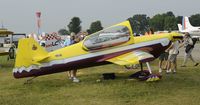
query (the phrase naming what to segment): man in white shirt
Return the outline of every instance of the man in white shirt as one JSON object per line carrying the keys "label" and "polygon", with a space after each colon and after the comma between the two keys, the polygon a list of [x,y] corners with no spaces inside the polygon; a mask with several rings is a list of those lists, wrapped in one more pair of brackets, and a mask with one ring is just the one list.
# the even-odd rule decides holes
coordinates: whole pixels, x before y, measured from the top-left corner
{"label": "man in white shirt", "polygon": [[192,56],[192,51],[194,47],[194,43],[189,33],[185,33],[184,40],[184,41],[181,45],[180,47],[184,46],[185,48],[185,52],[184,61],[182,65],[180,66],[182,67],[186,67],[186,65],[188,58],[190,58],[194,64],[194,66],[198,66],[200,64],[196,62]]}

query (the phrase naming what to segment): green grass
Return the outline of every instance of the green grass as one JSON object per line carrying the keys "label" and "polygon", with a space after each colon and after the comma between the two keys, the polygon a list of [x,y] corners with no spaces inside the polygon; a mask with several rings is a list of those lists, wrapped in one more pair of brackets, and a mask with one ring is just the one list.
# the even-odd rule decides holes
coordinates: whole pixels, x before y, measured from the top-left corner
{"label": "green grass", "polygon": [[[163,73],[163,77],[161,81],[155,82],[143,82],[136,80],[127,80],[128,76],[136,71],[127,71],[122,67],[113,64],[109,65],[102,66],[89,68],[83,70],[79,70],[78,75],[82,82],[78,83],[73,83],[67,79],[67,73],[64,72],[45,76],[38,77],[30,84],[23,84],[27,79],[13,79],[12,73],[13,61],[8,62],[4,59],[7,57],[0,57],[1,61],[0,76],[0,105],[199,105],[200,101],[200,71],[199,67],[194,67],[178,68],[178,74],[167,74]],[[115,80],[104,80],[101,82],[96,82],[97,79],[101,78],[101,74],[106,72],[115,72],[117,77]],[[154,61],[151,65],[155,72],[157,72],[157,65],[158,61]],[[190,61],[190,65],[192,65]]]}

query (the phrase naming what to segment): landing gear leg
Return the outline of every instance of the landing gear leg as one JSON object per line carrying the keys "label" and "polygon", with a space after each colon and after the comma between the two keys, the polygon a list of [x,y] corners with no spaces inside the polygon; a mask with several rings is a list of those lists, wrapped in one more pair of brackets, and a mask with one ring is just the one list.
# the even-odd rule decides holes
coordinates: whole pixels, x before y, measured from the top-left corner
{"label": "landing gear leg", "polygon": [[151,68],[148,61],[147,63],[146,61],[146,64],[148,68],[150,74],[152,74],[152,72]]}
{"label": "landing gear leg", "polygon": [[143,65],[144,64],[140,63],[141,71],[143,71]]}
{"label": "landing gear leg", "polygon": [[129,76],[129,78],[135,78],[141,80],[145,80],[143,79],[147,80],[145,78],[149,76],[150,75],[149,71],[143,69],[143,63],[140,63],[141,71],[139,71]]}

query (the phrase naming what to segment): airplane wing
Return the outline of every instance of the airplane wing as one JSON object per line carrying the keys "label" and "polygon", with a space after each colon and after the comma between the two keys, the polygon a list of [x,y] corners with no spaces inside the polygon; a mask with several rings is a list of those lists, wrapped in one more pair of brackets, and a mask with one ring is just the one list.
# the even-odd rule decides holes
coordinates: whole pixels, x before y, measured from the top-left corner
{"label": "airplane wing", "polygon": [[152,61],[152,60],[156,58],[151,54],[147,52],[141,51],[136,50],[138,51],[133,51],[119,56],[106,60],[107,61],[111,62],[115,64],[122,65],[139,64],[140,63]]}

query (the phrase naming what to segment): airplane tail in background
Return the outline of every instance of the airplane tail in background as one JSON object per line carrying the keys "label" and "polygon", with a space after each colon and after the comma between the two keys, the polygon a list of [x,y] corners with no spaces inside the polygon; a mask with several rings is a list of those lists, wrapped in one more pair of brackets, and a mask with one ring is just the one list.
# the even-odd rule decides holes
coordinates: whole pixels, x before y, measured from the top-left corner
{"label": "airplane tail in background", "polygon": [[181,24],[178,24],[178,28],[181,33],[183,30],[183,28]]}
{"label": "airplane tail in background", "polygon": [[183,30],[191,28],[193,28],[193,26],[191,25],[188,17],[183,17],[182,21],[182,25],[183,27],[182,28]]}
{"label": "airplane tail in background", "polygon": [[15,65],[15,67],[20,67],[24,66],[25,67],[29,67],[29,66],[34,64],[36,65],[40,65],[40,62],[46,59],[47,57],[48,59],[48,53],[44,48],[40,46],[38,42],[37,42],[32,38],[23,38],[25,39],[20,39],[19,41],[17,53]]}

